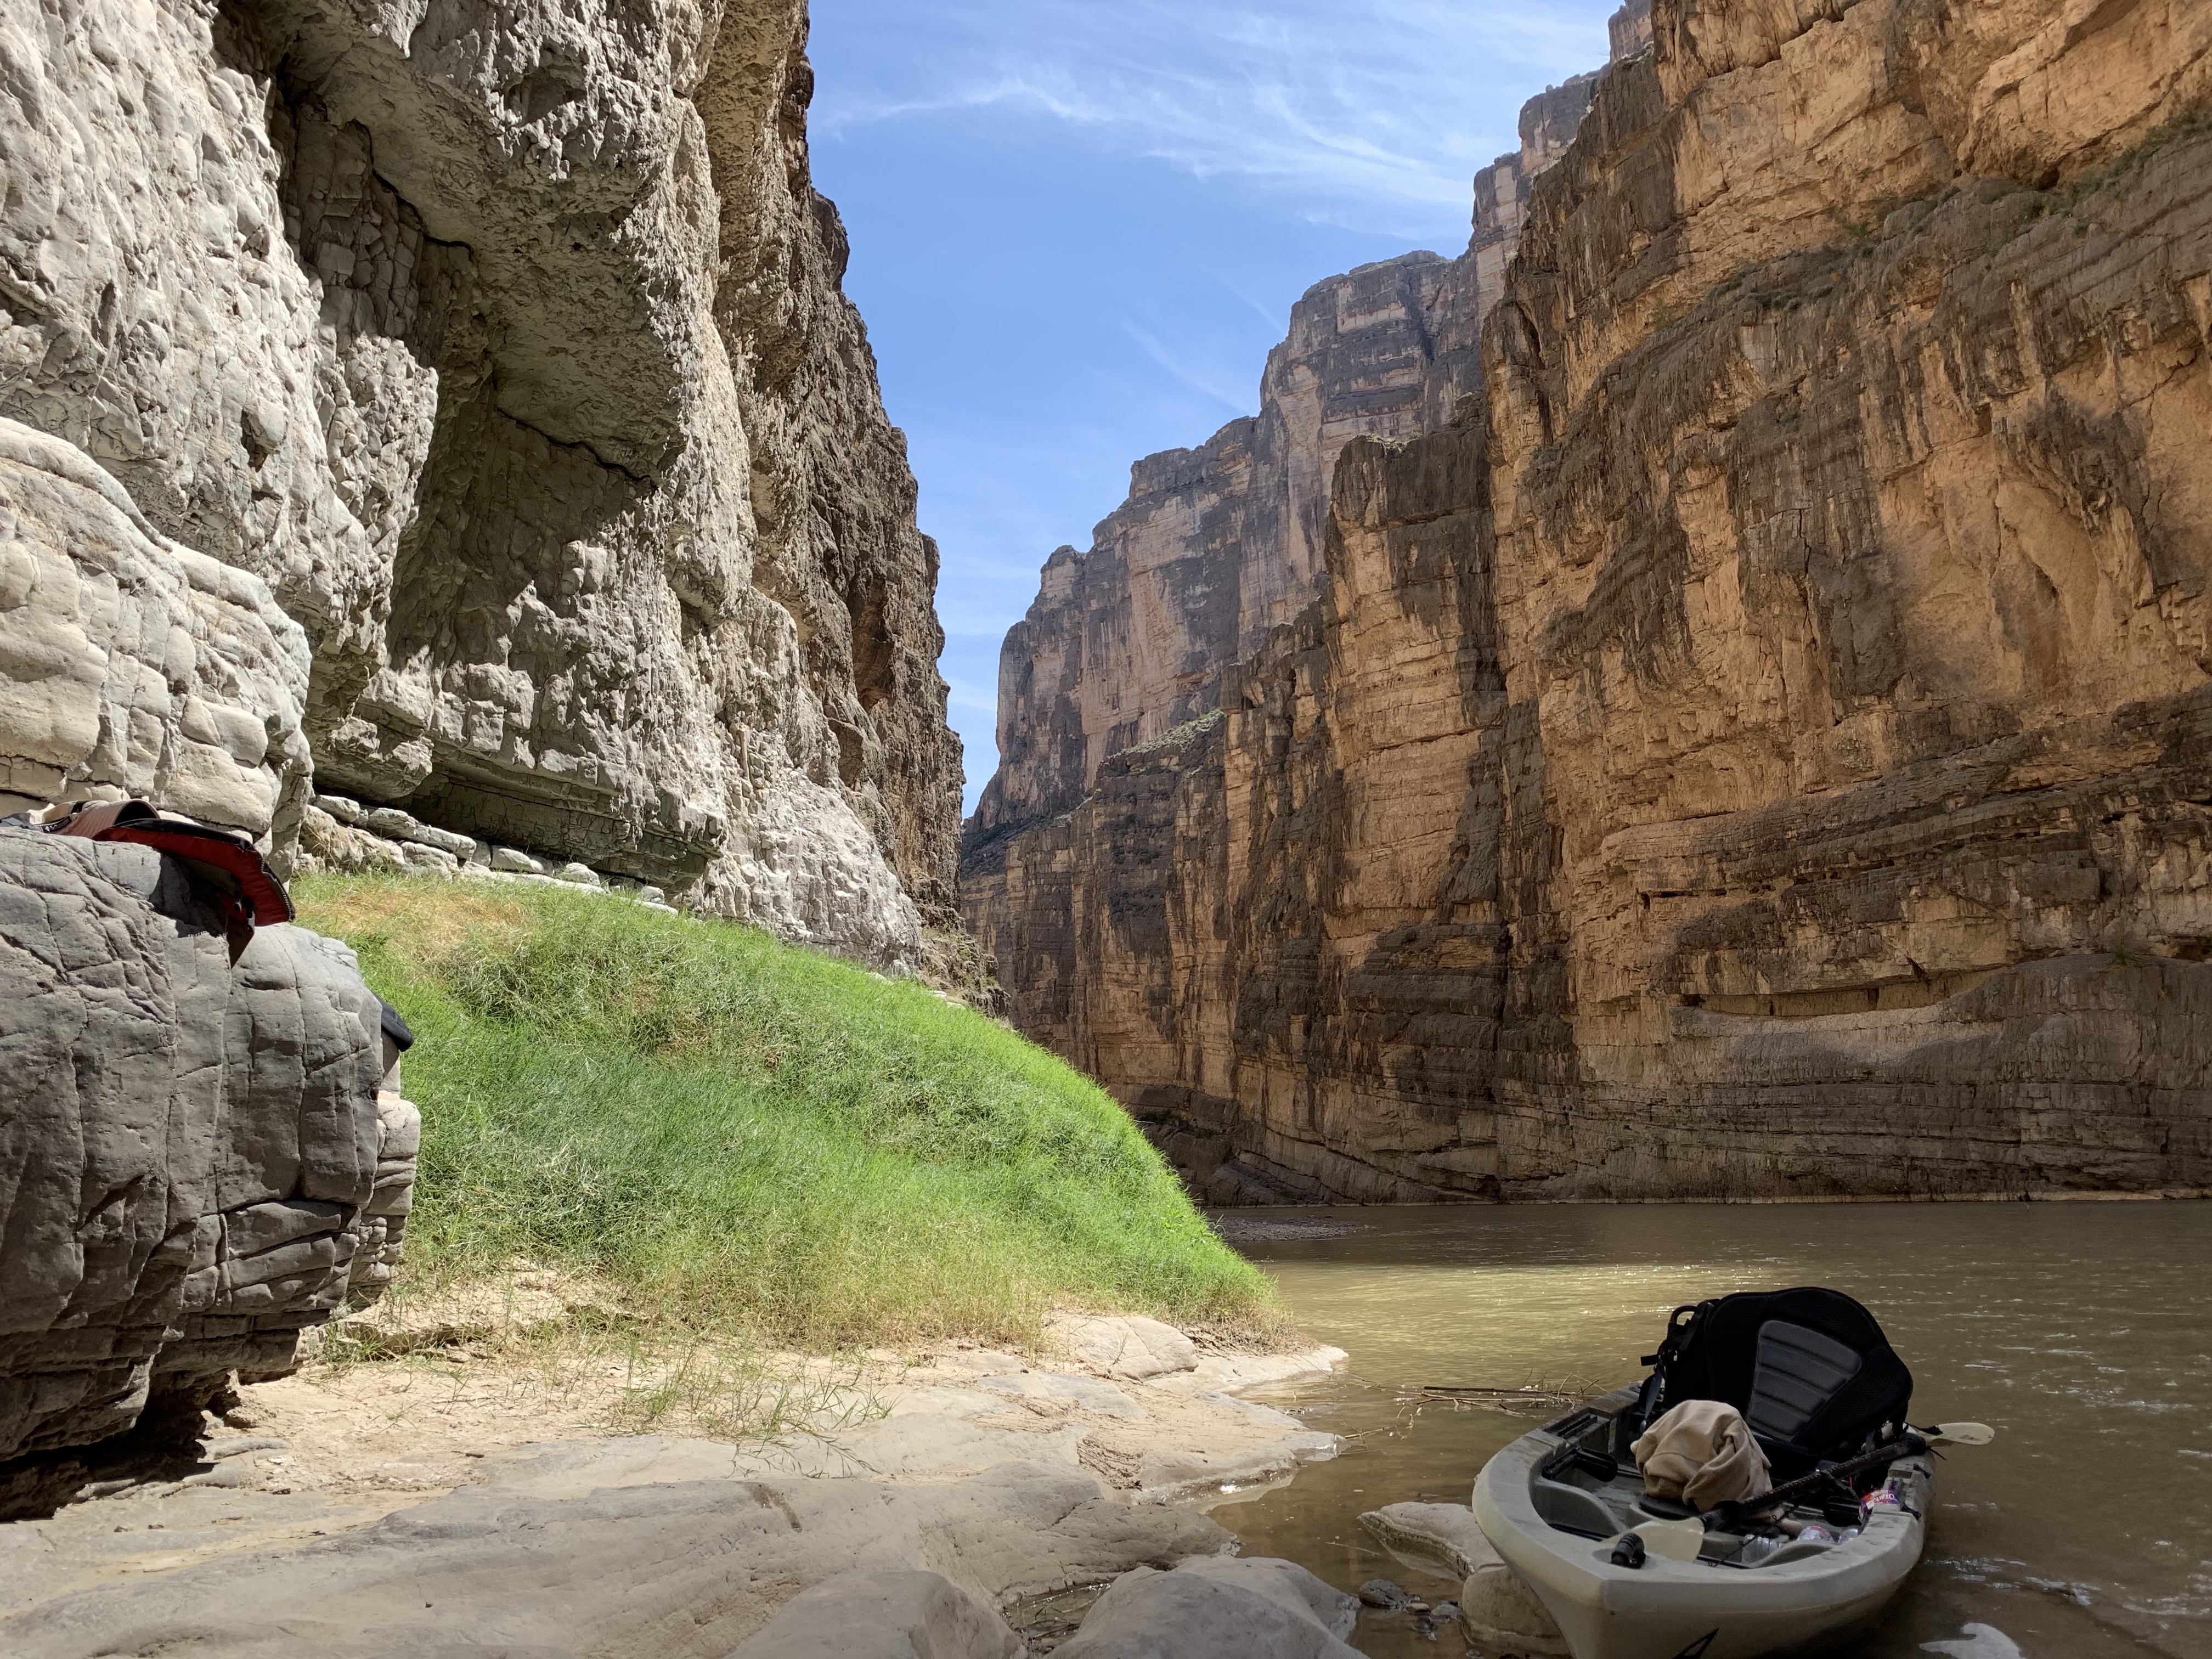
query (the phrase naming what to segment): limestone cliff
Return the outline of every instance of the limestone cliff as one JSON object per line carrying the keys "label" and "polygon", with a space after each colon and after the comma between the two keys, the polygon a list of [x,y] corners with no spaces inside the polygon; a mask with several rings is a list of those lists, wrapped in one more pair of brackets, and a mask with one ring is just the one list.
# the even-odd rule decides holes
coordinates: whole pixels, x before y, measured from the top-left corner
{"label": "limestone cliff", "polygon": [[1037,599],[1002,647],[999,731],[1001,765],[984,791],[968,836],[972,843],[1064,811],[1083,798],[1104,757],[1213,708],[1222,668],[1260,646],[1268,631],[1312,602],[1321,573],[1328,473],[1344,445],[1359,434],[1394,435],[1419,430],[1431,380],[1471,370],[1472,339],[1462,339],[1456,362],[1438,362],[1431,318],[1455,276],[1453,264],[1426,252],[1366,267],[1315,286],[1293,307],[1288,338],[1270,355],[1261,388],[1261,415],[1232,422],[1198,448],[1156,453],[1133,465],[1128,500],[1097,528],[1088,552],[1062,546],[1045,563]]}
{"label": "limestone cliff", "polygon": [[1424,252],[1363,267],[1314,285],[1292,307],[1286,339],[1269,354],[1259,390],[1259,416],[1231,422],[1197,449],[1164,451],[1133,465],[1129,498],[1096,529],[1089,551],[1060,547],[1045,563],[1037,599],[1002,647],[998,732],[1000,762],[966,831],[966,859],[971,867],[1016,830],[1066,811],[1085,796],[1106,757],[1216,708],[1222,670],[1250,654],[1316,597],[1324,574],[1329,483],[1339,454],[1355,437],[1407,437],[1445,422],[1480,384],[1480,320],[1497,298],[1534,179],[1563,151],[1588,105],[1595,76],[1583,76],[1531,101],[1521,116],[1522,147],[1478,174],[1471,244],[1454,260]]}
{"label": "limestone cliff", "polygon": [[1805,1196],[2200,1189],[2212,1183],[2212,879],[2206,861],[2212,673],[2203,616],[2212,485],[2212,12],[2181,3],[1826,0],[1750,7],[1655,0],[1650,41],[1608,70],[1572,143],[1528,192],[1518,247],[1482,328],[1481,398],[1409,443],[1350,443],[1334,472],[1322,597],[1219,677],[1219,714],[1105,762],[1080,806],[999,847],[966,889],[1024,1025],[1097,1072],[1141,1114],[1210,1197]]}
{"label": "limestone cliff", "polygon": [[[198,809],[290,852],[314,783],[457,833],[685,891],[690,902],[888,962],[912,957],[923,918],[949,919],[959,766],[936,667],[935,550],[916,530],[902,440],[882,413],[863,328],[840,290],[845,233],[807,177],[804,0],[605,9],[578,0],[513,8],[311,0],[30,0],[0,23],[0,414],[71,446],[121,485],[150,534],[256,579],[304,631],[307,671],[295,711],[252,710],[305,740],[251,805]],[[32,796],[125,783],[59,744],[9,743],[9,790]],[[17,609],[0,610],[0,698],[37,699],[45,639]],[[155,753],[206,733],[141,704],[137,737]]]}

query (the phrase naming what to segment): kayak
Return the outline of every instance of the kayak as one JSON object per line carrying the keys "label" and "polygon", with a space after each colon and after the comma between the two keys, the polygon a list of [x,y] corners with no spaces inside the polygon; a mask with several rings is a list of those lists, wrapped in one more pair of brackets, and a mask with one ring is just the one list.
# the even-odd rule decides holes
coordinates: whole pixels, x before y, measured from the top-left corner
{"label": "kayak", "polygon": [[[1748,1293],[1676,1311],[1652,1376],[1588,1401],[1513,1442],[1483,1468],[1471,1504],[1482,1532],[1552,1614],[1575,1659],[1753,1659],[1819,1650],[1846,1641],[1882,1612],[1921,1557],[1934,1470],[1928,1440],[1904,1426],[1911,1379],[1863,1308],[1832,1291]],[[1771,1463],[1781,1501],[1719,1504],[1704,1513],[1647,1492],[1629,1448],[1666,1407],[1688,1398],[1719,1399],[1741,1408]],[[1825,1370],[1804,1354],[1829,1355]]]}

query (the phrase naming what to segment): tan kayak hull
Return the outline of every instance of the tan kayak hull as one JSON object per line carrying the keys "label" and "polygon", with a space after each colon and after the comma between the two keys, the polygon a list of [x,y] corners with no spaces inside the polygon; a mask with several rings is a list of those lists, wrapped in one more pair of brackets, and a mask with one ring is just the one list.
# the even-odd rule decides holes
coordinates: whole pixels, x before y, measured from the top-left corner
{"label": "tan kayak hull", "polygon": [[1893,1472],[1909,1508],[1875,1509],[1860,1535],[1802,1559],[1747,1567],[1668,1559],[1655,1553],[1637,1570],[1611,1564],[1612,1541],[1559,1530],[1538,1512],[1535,1486],[1540,1470],[1563,1443],[1541,1429],[1513,1443],[1486,1464],[1475,1483],[1472,1507],[1486,1537],[1551,1611],[1576,1659],[1751,1659],[1820,1650],[1877,1617],[1917,1564],[1922,1550],[1931,1469],[1925,1455],[1899,1464]]}

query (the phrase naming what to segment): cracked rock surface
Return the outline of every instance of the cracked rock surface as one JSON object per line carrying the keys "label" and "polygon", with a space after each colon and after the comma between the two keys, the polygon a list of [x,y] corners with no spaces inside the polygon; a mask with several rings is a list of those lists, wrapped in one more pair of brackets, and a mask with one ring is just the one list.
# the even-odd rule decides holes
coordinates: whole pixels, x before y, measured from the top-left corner
{"label": "cracked rock surface", "polygon": [[40,1455],[88,1446],[125,1431],[165,1396],[197,1413],[234,1371],[248,1381],[290,1370],[300,1331],[380,1293],[398,1259],[419,1145],[420,1117],[388,1075],[379,1005],[344,946],[292,926],[258,929],[234,964],[222,920],[194,894],[180,866],[145,848],[0,829],[0,1068],[9,1103],[0,1127],[0,1498],[36,1498]]}
{"label": "cracked rock surface", "polygon": [[[428,1641],[541,1656],[696,1659],[836,1654],[848,1659],[1004,1659],[1023,1650],[1006,1620],[1024,1604],[1139,1571],[1218,1558],[1235,1541],[1196,1509],[1221,1500],[1218,1485],[1276,1482],[1334,1443],[1289,1416],[1226,1393],[1334,1364],[1341,1352],[1206,1353],[1156,1322],[1055,1319],[1043,1351],[1018,1355],[961,1343],[925,1352],[809,1362],[789,1380],[813,1404],[796,1431],[764,1444],[637,1434],[548,1440],[547,1431],[591,1432],[576,1380],[475,1370],[466,1388],[436,1387],[404,1366],[354,1365],[248,1387],[233,1419],[250,1419],[254,1432],[208,1440],[192,1471],[161,1484],[119,1482],[46,1518],[0,1528],[0,1650],[40,1659],[193,1641],[239,1655],[291,1651],[306,1621],[332,1654],[380,1655]],[[1329,1633],[1347,1600],[1285,1563],[1234,1563],[1220,1580],[1122,1598],[1101,1652],[1134,1635],[1221,1656],[1338,1651]],[[1139,1381],[1114,1362],[1138,1342],[1170,1363]],[[1186,1603],[1197,1606],[1211,1646],[1190,1647]],[[1091,1454],[1109,1443],[1127,1468],[1112,1474]]]}

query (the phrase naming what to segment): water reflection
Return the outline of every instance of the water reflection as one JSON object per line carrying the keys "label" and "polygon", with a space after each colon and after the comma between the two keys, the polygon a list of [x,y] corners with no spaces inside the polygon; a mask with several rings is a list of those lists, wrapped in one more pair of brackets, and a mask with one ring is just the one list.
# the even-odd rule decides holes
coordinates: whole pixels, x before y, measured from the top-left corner
{"label": "water reflection", "polygon": [[[1353,1356],[1340,1376],[1279,1390],[1273,1401],[1352,1440],[1338,1461],[1310,1468],[1289,1487],[1213,1510],[1252,1553],[1291,1556],[1346,1589],[1377,1575],[1448,1595],[1376,1550],[1356,1522],[1358,1511],[1409,1498],[1463,1503],[1480,1463],[1529,1424],[1502,1412],[1407,1398],[1422,1385],[1607,1384],[1638,1372],[1674,1305],[1735,1289],[1828,1284],[1867,1303],[1916,1374],[1916,1419],[1979,1419],[2001,1430],[1994,1446],[1953,1453],[1942,1468],[1927,1556],[1881,1636],[1857,1650],[1870,1659],[1917,1659],[1929,1642],[1984,1643],[1952,1650],[1996,1658],[2000,1632],[2034,1659],[2212,1654],[2212,1203],[1832,1206],[1503,1206],[1308,1211],[1365,1224],[1356,1236],[1246,1246],[1276,1278],[1301,1325]],[[1401,1618],[1366,1616],[1358,1641],[1370,1654],[1438,1653]]]}

